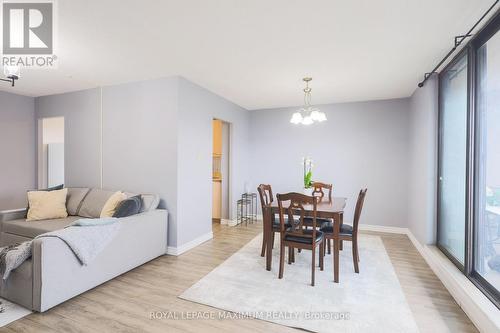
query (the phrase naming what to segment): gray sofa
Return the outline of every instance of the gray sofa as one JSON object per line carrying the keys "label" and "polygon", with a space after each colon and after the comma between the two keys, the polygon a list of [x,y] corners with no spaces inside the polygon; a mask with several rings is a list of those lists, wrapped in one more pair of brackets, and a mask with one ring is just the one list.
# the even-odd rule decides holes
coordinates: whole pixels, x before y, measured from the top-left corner
{"label": "gray sofa", "polygon": [[[118,219],[121,226],[115,237],[89,265],[83,267],[74,254],[61,239],[50,237],[35,239],[32,246],[32,257],[12,272],[8,279],[0,282],[0,296],[30,309],[42,312],[75,296],[166,253],[167,247],[167,233],[168,215],[166,210],[158,209],[159,196],[148,194],[141,194],[142,208],[139,214]],[[25,221],[26,209],[0,211],[0,247],[32,239],[40,234],[64,228],[79,218],[98,218],[101,210],[107,200],[114,192],[99,189],[77,188],[68,188],[67,209],[69,216],[63,219],[36,221]],[[135,194],[127,193],[129,197]]]}

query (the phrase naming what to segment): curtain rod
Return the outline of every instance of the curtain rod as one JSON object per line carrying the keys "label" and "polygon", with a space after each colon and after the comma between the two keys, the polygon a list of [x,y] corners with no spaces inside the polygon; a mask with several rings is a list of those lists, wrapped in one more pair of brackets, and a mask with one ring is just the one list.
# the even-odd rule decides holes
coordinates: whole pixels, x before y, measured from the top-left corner
{"label": "curtain rod", "polygon": [[500,0],[496,0],[490,7],[472,27],[467,33],[463,35],[455,36],[454,41],[454,46],[439,63],[435,66],[433,70],[424,74],[424,78],[418,85],[419,88],[423,87],[425,83],[432,74],[436,73],[439,68],[454,52],[462,43],[465,39],[472,36],[472,32],[482,21],[491,11],[498,3]]}

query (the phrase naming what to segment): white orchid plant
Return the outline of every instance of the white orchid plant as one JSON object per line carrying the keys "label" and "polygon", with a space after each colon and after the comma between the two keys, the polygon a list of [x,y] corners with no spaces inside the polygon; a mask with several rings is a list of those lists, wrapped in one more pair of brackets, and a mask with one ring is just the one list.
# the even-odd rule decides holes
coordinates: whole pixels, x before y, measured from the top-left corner
{"label": "white orchid plant", "polygon": [[304,157],[303,160],[303,172],[304,188],[308,189],[312,187],[312,173],[313,163],[312,159],[308,157]]}

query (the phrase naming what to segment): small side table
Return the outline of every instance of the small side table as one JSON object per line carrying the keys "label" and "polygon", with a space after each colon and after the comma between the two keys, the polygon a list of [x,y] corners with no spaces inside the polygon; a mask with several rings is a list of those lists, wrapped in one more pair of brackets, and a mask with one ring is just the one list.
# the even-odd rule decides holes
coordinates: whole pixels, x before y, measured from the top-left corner
{"label": "small side table", "polygon": [[237,223],[241,225],[244,221],[247,226],[249,222],[253,223],[257,221],[257,193],[243,193],[241,199],[237,201]]}

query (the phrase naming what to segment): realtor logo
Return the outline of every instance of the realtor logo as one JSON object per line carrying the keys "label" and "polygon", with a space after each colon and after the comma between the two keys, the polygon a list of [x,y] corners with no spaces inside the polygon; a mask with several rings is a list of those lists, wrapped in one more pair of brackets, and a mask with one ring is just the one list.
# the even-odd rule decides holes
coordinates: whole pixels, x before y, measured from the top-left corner
{"label": "realtor logo", "polygon": [[23,54],[35,54],[39,55],[44,54],[52,54],[53,50],[53,2],[24,3],[10,2],[4,2],[3,7],[3,54],[14,54],[18,55]]}
{"label": "realtor logo", "polygon": [[2,50],[1,66],[5,68],[11,67],[39,69],[50,69],[57,68],[56,43],[55,37],[56,23],[56,5],[55,0],[31,0],[37,2],[25,2],[25,0],[2,0],[1,13],[3,31],[1,35],[3,43]]}

